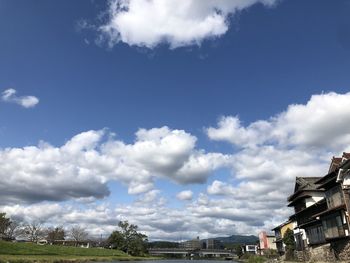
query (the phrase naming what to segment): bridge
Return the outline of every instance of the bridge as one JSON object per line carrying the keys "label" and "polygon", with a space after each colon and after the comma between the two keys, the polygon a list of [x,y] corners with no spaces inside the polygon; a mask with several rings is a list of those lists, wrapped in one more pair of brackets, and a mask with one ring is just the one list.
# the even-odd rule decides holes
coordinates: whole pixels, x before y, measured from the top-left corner
{"label": "bridge", "polygon": [[152,248],[150,249],[149,250],[149,254],[154,256],[159,255],[167,255],[165,254],[172,255],[178,255],[180,254],[184,256],[197,256],[201,257],[208,256],[223,257],[223,256],[227,257],[231,257],[235,255],[234,254],[233,252],[229,250],[217,249],[195,249],[197,250],[182,248]]}

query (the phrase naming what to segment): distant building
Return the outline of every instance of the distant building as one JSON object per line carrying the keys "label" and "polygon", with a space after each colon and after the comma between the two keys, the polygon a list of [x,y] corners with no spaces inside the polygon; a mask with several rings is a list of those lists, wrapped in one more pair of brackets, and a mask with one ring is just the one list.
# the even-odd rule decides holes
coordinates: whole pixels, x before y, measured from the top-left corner
{"label": "distant building", "polygon": [[243,252],[246,254],[257,254],[258,252],[258,245],[252,244],[247,244],[243,246]]}
{"label": "distant building", "polygon": [[201,249],[202,247],[201,242],[198,236],[196,239],[191,240],[180,243],[180,248],[189,249],[187,250],[192,250]]}
{"label": "distant building", "polygon": [[263,231],[259,233],[259,249],[261,254],[264,254],[264,250],[272,249],[273,250],[277,250],[276,243],[275,244],[276,239],[274,235],[269,235],[264,231]]}
{"label": "distant building", "polygon": [[223,245],[221,241],[216,239],[210,238],[212,239],[205,239],[201,241],[202,243],[202,248],[205,249],[222,249],[223,247]]}

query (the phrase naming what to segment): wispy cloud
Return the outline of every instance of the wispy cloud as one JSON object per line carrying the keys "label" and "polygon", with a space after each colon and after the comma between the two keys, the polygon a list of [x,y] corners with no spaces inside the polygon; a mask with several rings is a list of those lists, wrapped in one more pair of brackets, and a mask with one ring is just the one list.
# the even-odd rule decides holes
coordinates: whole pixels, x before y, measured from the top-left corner
{"label": "wispy cloud", "polygon": [[1,97],[2,101],[7,102],[15,103],[25,108],[30,108],[35,106],[39,103],[39,99],[37,97],[33,96],[18,96],[16,95],[17,91],[14,89],[8,89],[4,91],[3,91],[1,95]]}
{"label": "wispy cloud", "polygon": [[160,44],[164,43],[168,44],[171,48],[200,44],[203,40],[222,36],[229,30],[229,17],[240,11],[250,7],[255,4],[260,3],[266,6],[273,6],[278,0],[237,0],[239,1],[225,0],[216,1],[210,0],[129,0],[111,0],[108,11],[109,15],[108,22],[100,27],[101,37],[107,40],[110,47],[120,42],[133,46],[153,48]]}

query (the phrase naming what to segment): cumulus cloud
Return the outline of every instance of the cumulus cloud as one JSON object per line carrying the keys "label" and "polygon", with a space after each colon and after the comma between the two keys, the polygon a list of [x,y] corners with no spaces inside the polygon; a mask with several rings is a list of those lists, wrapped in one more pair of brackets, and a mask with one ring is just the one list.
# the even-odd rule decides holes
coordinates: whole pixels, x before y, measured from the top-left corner
{"label": "cumulus cloud", "polygon": [[350,93],[345,94],[327,93],[328,94],[315,95],[305,104],[300,104],[290,105],[287,110],[267,120],[260,120],[252,123],[247,126],[243,126],[237,116],[227,116],[223,117],[219,120],[218,127],[209,127],[206,132],[211,140],[226,141],[243,148],[269,144],[275,145],[286,148],[290,146],[308,149],[324,149],[335,152],[342,150],[350,141],[350,110],[348,106],[350,99]]}
{"label": "cumulus cloud", "polygon": [[217,216],[205,216],[192,210],[192,208],[182,210],[174,208],[169,208],[161,202],[150,203],[146,207],[144,203],[137,202],[127,205],[118,205],[114,206],[106,204],[83,206],[76,206],[65,204],[58,204],[46,203],[26,205],[0,206],[0,210],[5,212],[13,219],[23,222],[41,222],[47,226],[52,226],[63,225],[67,228],[77,224],[87,229],[91,237],[100,237],[101,233],[106,238],[117,226],[119,220],[129,220],[130,223],[136,224],[140,227],[140,231],[148,235],[151,240],[172,240],[176,241],[192,239],[200,234],[201,238],[206,238],[220,235],[225,236],[229,233],[234,233],[247,234],[252,229],[239,222],[235,223],[231,219],[220,218]]}
{"label": "cumulus cloud", "polygon": [[193,192],[190,190],[187,190],[179,192],[176,196],[179,200],[186,201],[192,200],[193,196]]}
{"label": "cumulus cloud", "polygon": [[39,103],[39,99],[37,97],[33,96],[18,96],[16,95],[17,91],[14,89],[8,89],[4,91],[3,91],[1,95],[1,99],[5,102],[11,102],[20,105],[25,108],[30,108],[35,106]]}
{"label": "cumulus cloud", "polygon": [[[127,143],[110,136],[106,130],[85,132],[75,136],[58,148],[44,142],[34,146],[22,148],[9,148],[0,150],[0,177],[7,179],[0,182],[0,211],[4,211],[15,217],[27,220],[36,220],[40,219],[56,224],[74,224],[79,223],[88,228],[93,235],[107,234],[114,230],[118,220],[129,220],[134,223],[153,240],[158,239],[179,240],[190,239],[199,235],[203,238],[231,234],[255,234],[262,229],[268,230],[287,219],[292,212],[286,205],[286,197],[292,193],[296,176],[325,176],[332,155],[339,155],[343,151],[349,151],[350,117],[349,105],[350,93],[344,94],[328,93],[312,96],[305,104],[291,105],[284,111],[265,120],[260,120],[244,125],[237,116],[227,116],[220,119],[217,125],[206,129],[208,135],[212,140],[227,142],[235,146],[231,154],[225,154],[205,151],[196,147],[197,137],[182,130],[173,130],[167,127],[137,130],[134,143]],[[229,178],[213,177],[206,189],[194,197],[191,190],[181,191],[176,197],[182,200],[187,200],[181,208],[169,207],[165,189],[155,189],[154,183],[159,179],[172,181],[179,184],[204,183],[217,170],[225,167],[230,169]],[[110,205],[99,205],[87,202],[78,206],[56,203],[38,202],[45,200],[54,201],[75,200],[79,202],[105,197],[109,195],[108,183],[114,179],[126,185],[130,194],[137,194],[134,203]]]}
{"label": "cumulus cloud", "polygon": [[107,23],[103,25],[99,28],[103,38],[106,38],[110,46],[114,46],[118,42],[126,43],[131,46],[136,46],[152,48],[162,43],[168,43],[170,48],[174,48],[196,44],[199,45],[204,39],[215,38],[219,37],[226,33],[229,28],[229,16],[258,3],[268,6],[272,6],[277,0],[241,0],[237,1],[225,0],[130,0],[111,0],[109,6],[109,17]]}
{"label": "cumulus cloud", "polygon": [[182,130],[171,130],[167,127],[149,129],[140,129],[136,134],[136,140],[132,145],[112,138],[106,139],[107,131],[103,130],[97,131],[89,131],[78,134],[69,140],[61,147],[55,147],[47,143],[42,142],[37,146],[32,146],[21,148],[7,148],[0,151],[0,176],[8,179],[0,181],[0,203],[7,203],[26,202],[30,203],[43,201],[86,200],[100,199],[109,195],[108,182],[115,180],[127,186],[129,194],[142,194],[153,190],[156,178],[165,178],[181,184],[204,182],[214,170],[225,166],[229,157],[219,153],[206,153],[195,148],[196,137]]}
{"label": "cumulus cloud", "polygon": [[[269,225],[273,227],[273,222],[279,223],[287,218],[291,211],[285,207],[287,196],[292,193],[296,176],[322,176],[326,174],[332,155],[341,155],[342,151],[349,151],[350,139],[350,110],[348,106],[350,102],[350,93],[344,94],[328,93],[312,96],[306,104],[297,104],[291,105],[283,112],[266,120],[259,120],[244,126],[237,116],[223,116],[218,122],[217,127],[210,127],[206,129],[208,137],[213,140],[229,142],[237,148],[232,157],[232,163],[233,183],[214,180],[207,188],[207,194],[218,196],[221,202],[240,202],[244,208],[262,212],[258,221],[248,219],[248,224],[263,224],[267,230]],[[212,206],[221,214],[226,210],[216,204]],[[206,203],[205,209],[201,210],[204,215],[212,211]],[[240,214],[234,211],[226,214],[233,217]],[[197,210],[201,207],[197,206]]]}

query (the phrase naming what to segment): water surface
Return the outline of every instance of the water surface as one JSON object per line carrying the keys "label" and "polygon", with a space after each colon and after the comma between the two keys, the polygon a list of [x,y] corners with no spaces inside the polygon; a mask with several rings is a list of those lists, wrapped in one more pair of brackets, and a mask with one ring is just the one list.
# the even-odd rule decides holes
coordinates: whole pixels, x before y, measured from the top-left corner
{"label": "water surface", "polygon": [[[174,259],[172,260],[151,260],[133,261],[128,261],[125,263],[226,263],[224,262],[231,263],[238,263],[237,261],[231,260],[223,260],[225,259],[219,260],[214,260],[216,259],[210,260],[199,260],[181,259]],[[114,261],[117,262],[121,262],[119,261]]]}

